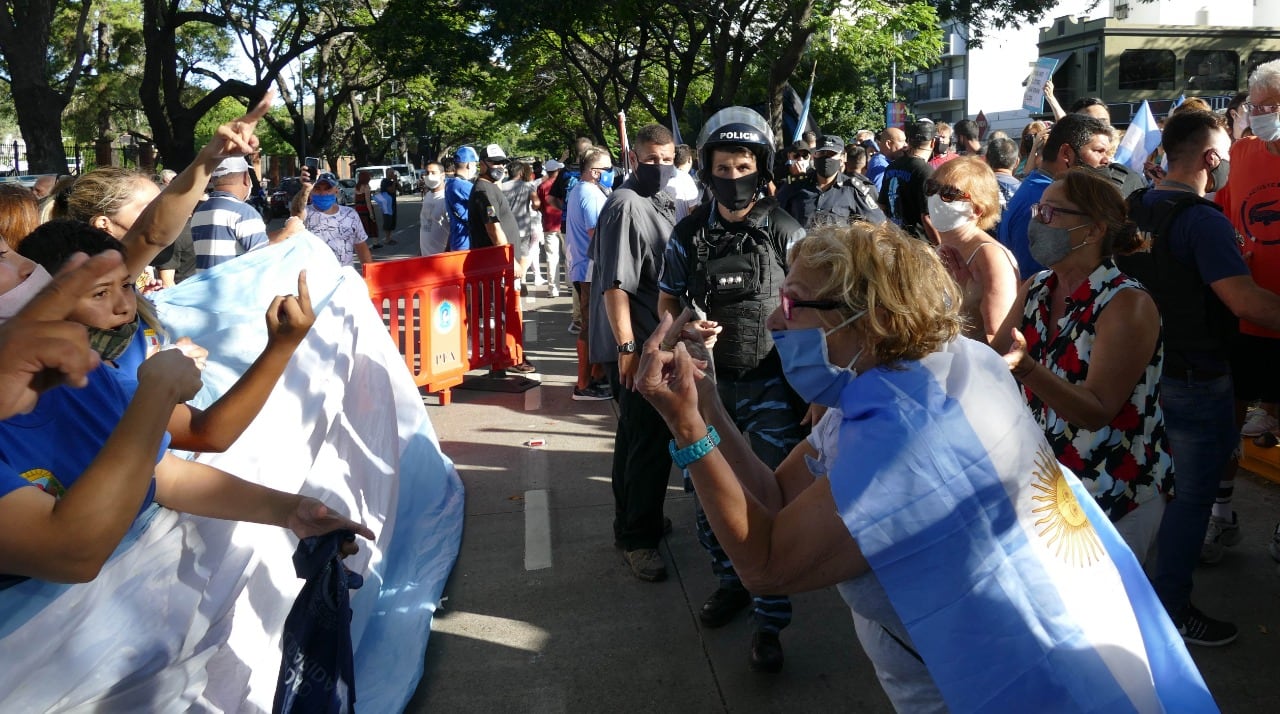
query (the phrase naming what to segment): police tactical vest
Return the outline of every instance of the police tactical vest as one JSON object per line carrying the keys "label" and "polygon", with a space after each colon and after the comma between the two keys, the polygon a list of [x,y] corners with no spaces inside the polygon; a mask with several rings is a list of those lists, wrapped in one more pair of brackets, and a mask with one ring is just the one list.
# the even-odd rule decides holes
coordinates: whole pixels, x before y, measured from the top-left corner
{"label": "police tactical vest", "polygon": [[778,305],[778,294],[785,276],[785,257],[777,255],[770,232],[770,212],[776,204],[771,200],[758,201],[745,221],[727,226],[721,222],[713,203],[707,206],[707,218],[704,226],[693,238],[694,268],[691,272],[690,297],[707,313],[707,319],[718,322],[722,328],[713,351],[716,370],[739,374],[757,366],[773,350],[773,341],[765,323],[768,316]]}

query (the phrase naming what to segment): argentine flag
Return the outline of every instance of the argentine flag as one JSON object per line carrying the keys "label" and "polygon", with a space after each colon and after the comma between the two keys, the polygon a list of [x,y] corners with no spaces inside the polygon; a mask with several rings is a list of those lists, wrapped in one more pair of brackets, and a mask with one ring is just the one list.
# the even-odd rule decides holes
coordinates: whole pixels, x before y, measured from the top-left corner
{"label": "argentine flag", "polygon": [[1000,356],[986,346],[961,337],[938,352],[898,369],[877,369],[855,379],[843,392],[839,455],[831,468],[830,485],[842,518],[878,578],[950,709],[958,712],[1217,712],[1213,699],[1133,555],[1078,480],[1057,462]]}
{"label": "argentine flag", "polygon": [[1160,146],[1162,133],[1150,109],[1148,101],[1144,100],[1129,125],[1112,160],[1125,165],[1141,174],[1144,169],[1144,161]]}
{"label": "argentine flag", "polygon": [[[366,579],[364,587],[352,593],[355,678],[360,711],[402,712],[418,684],[433,615],[460,546],[464,496],[453,462],[443,455],[415,384],[357,273],[339,266],[330,248],[307,232],[217,266],[157,296],[159,316],[175,337],[187,335],[210,352],[197,405],[205,407],[226,391],[260,353],[266,341],[264,312],[274,295],[296,293],[298,271],[305,268],[317,320],[254,422],[226,453],[199,455],[198,460],[281,490],[314,496],[368,525],[378,537],[344,562]],[[296,537],[277,527],[193,517],[154,506],[141,517],[94,581],[74,586],[30,580],[0,592],[0,650],[7,654],[0,675],[0,712],[89,711],[130,712],[271,712],[280,661],[282,625],[302,584],[292,569]]]}

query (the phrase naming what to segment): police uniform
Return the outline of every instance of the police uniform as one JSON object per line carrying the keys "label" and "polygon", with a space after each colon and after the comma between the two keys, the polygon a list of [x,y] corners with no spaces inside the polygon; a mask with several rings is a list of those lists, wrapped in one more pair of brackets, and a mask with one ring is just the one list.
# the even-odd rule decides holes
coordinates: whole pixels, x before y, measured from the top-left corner
{"label": "police uniform", "polygon": [[[771,468],[776,468],[808,432],[800,424],[808,405],[787,384],[765,320],[777,308],[786,266],[786,252],[790,245],[804,236],[804,229],[771,198],[757,200],[743,222],[729,223],[721,216],[714,201],[705,203],[677,224],[666,249],[660,289],[692,305],[723,328],[713,350],[718,393],[731,419],[747,438],[754,453]],[[697,509],[698,538],[713,557],[713,569],[723,588],[742,586],[699,505]],[[784,596],[755,596],[756,626],[776,633],[791,619],[791,602]]]}
{"label": "police uniform", "polygon": [[833,184],[825,190],[820,189],[816,176],[810,176],[801,181],[784,186],[779,192],[777,199],[780,206],[802,226],[808,228],[821,225],[848,225],[856,220],[864,220],[876,223],[883,223],[886,217],[876,204],[878,199],[873,195],[874,187],[869,188],[852,177],[840,172],[834,177]]}

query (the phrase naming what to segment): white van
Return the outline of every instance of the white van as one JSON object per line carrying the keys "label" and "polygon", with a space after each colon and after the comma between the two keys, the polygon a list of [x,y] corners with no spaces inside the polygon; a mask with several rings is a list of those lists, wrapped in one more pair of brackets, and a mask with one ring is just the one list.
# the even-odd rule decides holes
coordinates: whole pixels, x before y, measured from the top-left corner
{"label": "white van", "polygon": [[352,176],[358,178],[359,172],[364,171],[369,172],[371,184],[376,190],[380,183],[392,170],[398,174],[398,189],[400,194],[413,193],[415,186],[415,175],[412,168],[404,163],[394,165],[376,165],[353,168]]}
{"label": "white van", "polygon": [[376,189],[381,179],[386,177],[387,174],[393,167],[386,165],[372,165],[370,166],[365,166],[352,169],[352,177],[358,179],[360,172],[368,172],[370,177],[371,185]]}

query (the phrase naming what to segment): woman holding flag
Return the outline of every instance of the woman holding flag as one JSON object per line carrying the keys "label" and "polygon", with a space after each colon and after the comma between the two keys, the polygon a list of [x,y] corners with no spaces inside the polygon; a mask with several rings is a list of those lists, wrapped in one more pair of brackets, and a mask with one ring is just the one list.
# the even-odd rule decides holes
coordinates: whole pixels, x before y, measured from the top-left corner
{"label": "woman holding flag", "polygon": [[779,307],[769,320],[787,379],[800,395],[831,410],[774,473],[762,464],[724,414],[700,337],[683,316],[674,326],[669,318],[646,344],[636,384],[663,416],[674,435],[671,446],[674,463],[689,471],[714,530],[749,589],[793,594],[836,584],[853,612],[857,632],[890,699],[900,711],[1164,711],[1217,711],[1212,698],[1132,555],[1079,481],[1056,461],[998,353],[960,336],[956,286],[932,250],[892,226],[856,225],[813,232],[793,248]]}

